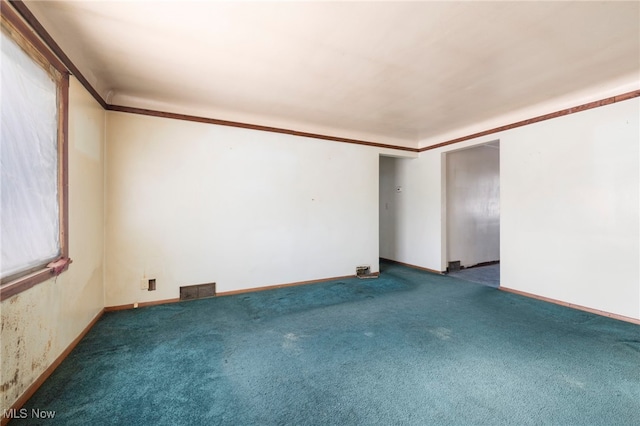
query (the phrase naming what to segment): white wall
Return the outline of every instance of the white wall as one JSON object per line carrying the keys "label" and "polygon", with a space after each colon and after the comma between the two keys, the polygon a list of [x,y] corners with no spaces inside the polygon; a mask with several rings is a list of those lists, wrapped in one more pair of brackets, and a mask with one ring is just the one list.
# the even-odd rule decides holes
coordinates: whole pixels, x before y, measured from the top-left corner
{"label": "white wall", "polygon": [[[422,154],[419,159],[408,159],[381,157],[380,168],[380,256],[389,259],[440,271],[445,269],[442,265],[441,252],[442,248],[441,239],[442,231],[440,225],[442,221],[441,212],[442,208],[439,202],[433,202],[442,198],[440,156],[426,156]],[[397,185],[402,188],[402,192],[396,192]]]}
{"label": "white wall", "polygon": [[[373,271],[378,271],[378,149],[374,148],[229,127],[113,112],[107,114],[108,141],[107,156],[107,259],[106,306],[179,298],[179,286],[216,282],[220,292],[355,274],[357,265],[370,265]],[[157,291],[140,290],[140,281],[145,278],[157,278]]]}
{"label": "white wall", "polygon": [[513,130],[502,138],[501,149],[502,223],[502,242],[501,280],[503,286],[635,318],[640,318],[640,213],[639,206],[640,102],[638,98]]}
{"label": "white wall", "polygon": [[39,377],[85,328],[104,307],[103,268],[104,179],[104,111],[72,76],[70,83],[69,104],[69,247],[70,257],[73,261],[68,270],[56,278],[47,281],[3,301],[1,305],[2,329],[1,340],[1,378],[2,398],[0,410],[8,409],[27,388]]}
{"label": "white wall", "polygon": [[500,139],[501,233],[501,282],[502,286],[634,318],[640,318],[640,228],[639,193],[640,99],[629,100],[471,140],[459,144],[423,152],[418,160],[397,161],[398,182],[407,182],[396,214],[399,220],[396,250],[392,259],[433,269],[445,270],[445,257],[441,237],[444,224],[442,212],[442,153]]}
{"label": "white wall", "polygon": [[483,145],[452,152],[446,153],[446,222],[447,262],[459,261],[464,268],[484,262],[496,261],[500,259],[500,205],[499,166],[500,158],[499,143]]}

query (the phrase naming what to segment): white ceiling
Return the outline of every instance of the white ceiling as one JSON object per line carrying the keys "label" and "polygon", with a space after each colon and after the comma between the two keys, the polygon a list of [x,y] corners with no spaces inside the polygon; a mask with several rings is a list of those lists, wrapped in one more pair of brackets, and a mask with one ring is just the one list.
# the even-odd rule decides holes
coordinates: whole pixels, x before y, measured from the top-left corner
{"label": "white ceiling", "polygon": [[346,137],[358,137],[377,142],[416,146],[420,141],[575,92],[584,91],[611,81],[640,81],[640,2],[323,2],[51,1],[26,1],[29,8],[99,93],[112,104],[177,112]]}

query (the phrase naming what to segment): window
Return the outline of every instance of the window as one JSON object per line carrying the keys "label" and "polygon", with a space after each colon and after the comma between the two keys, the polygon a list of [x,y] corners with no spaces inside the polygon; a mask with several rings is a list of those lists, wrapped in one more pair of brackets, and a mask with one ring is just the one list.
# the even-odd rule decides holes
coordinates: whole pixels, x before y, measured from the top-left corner
{"label": "window", "polygon": [[5,299],[62,272],[68,267],[67,208],[67,162],[66,135],[68,92],[68,73],[60,62],[30,30],[10,7],[3,1],[2,6],[0,47],[1,51],[0,162],[0,299]]}

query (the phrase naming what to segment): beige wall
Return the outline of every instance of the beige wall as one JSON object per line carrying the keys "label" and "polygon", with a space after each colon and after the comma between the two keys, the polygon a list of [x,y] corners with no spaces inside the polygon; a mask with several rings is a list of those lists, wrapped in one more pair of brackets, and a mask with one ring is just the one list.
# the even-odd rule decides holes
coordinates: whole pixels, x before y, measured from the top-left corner
{"label": "beige wall", "polygon": [[[114,112],[107,113],[108,142],[107,169],[107,249],[106,306],[178,298],[180,286],[216,282],[220,292],[355,274],[357,265],[370,265],[373,272],[378,270],[378,159],[380,150],[376,148],[259,131]],[[141,288],[141,280],[156,278],[157,290],[152,293]]]}
{"label": "beige wall", "polygon": [[446,251],[444,246],[443,191],[445,154],[460,148],[500,141],[500,220],[501,286],[640,320],[640,99],[635,98],[609,105],[423,152],[417,160],[395,161],[395,185],[403,185],[403,191],[397,199],[395,216],[394,251],[388,255],[391,259],[433,269],[446,269]]}
{"label": "beige wall", "polygon": [[1,305],[2,330],[1,335],[1,409],[8,409],[25,390],[39,377],[101,311],[104,305],[103,271],[104,221],[104,158],[105,112],[72,76],[70,83],[69,104],[69,242],[70,256],[73,261],[68,270],[59,276],[3,301]]}

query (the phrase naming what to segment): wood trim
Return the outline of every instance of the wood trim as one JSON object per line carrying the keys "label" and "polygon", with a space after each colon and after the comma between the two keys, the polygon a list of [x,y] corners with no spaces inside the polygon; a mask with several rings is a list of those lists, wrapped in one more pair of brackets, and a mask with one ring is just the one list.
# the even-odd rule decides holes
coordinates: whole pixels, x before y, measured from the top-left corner
{"label": "wood trim", "polygon": [[106,312],[111,312],[116,311],[133,309],[135,308],[135,304],[131,303],[132,304],[117,305],[105,307],[104,310]]}
{"label": "wood trim", "polygon": [[397,261],[390,259],[384,258],[380,258],[380,260],[386,262],[400,265],[415,269],[440,275],[444,275],[444,272],[439,271],[428,268],[423,267],[407,263]]}
{"label": "wood trim", "polygon": [[104,308],[105,312],[109,312],[134,309],[151,306],[167,304],[176,303],[182,301],[178,298],[174,298],[172,299],[167,299],[154,301],[125,304],[123,305],[117,305]]}
{"label": "wood trim", "polygon": [[110,104],[105,108],[110,111],[120,112],[172,119],[225,126],[255,130],[324,140],[368,146],[413,152],[418,152],[418,148],[413,148],[360,140],[299,131],[288,129],[232,121],[211,118],[160,111],[115,105]]}
{"label": "wood trim", "polygon": [[249,288],[245,289],[222,292],[217,292],[215,296],[229,296],[241,294],[271,290],[289,287],[299,286],[318,283],[326,282],[330,281],[356,278],[356,275],[349,275],[345,276],[342,276],[327,278],[303,281],[259,287]]}
{"label": "wood trim", "polygon": [[501,286],[497,289],[507,292],[555,304],[574,309],[579,310],[614,319],[640,325],[640,319],[625,316],[596,309],[558,300],[522,291]]}
{"label": "wood trim", "polygon": [[[87,80],[31,12],[22,0],[1,0],[3,14],[7,11],[14,12],[5,5],[10,3],[41,39],[49,46],[47,50],[52,57],[51,52],[57,55],[56,61],[63,64],[81,83],[85,88],[105,110],[115,111],[204,123],[257,130],[312,138],[338,142],[347,143],[419,153],[480,137],[579,112],[634,98],[640,96],[640,89],[604,99],[569,108],[510,124],[479,132],[422,148],[413,148],[393,145],[298,131],[287,129],[258,125],[159,111],[108,104]],[[41,40],[36,40],[41,44]]]}
{"label": "wood trim", "polygon": [[71,261],[69,257],[69,239],[68,235],[69,223],[68,200],[68,127],[69,93],[69,75],[67,69],[11,7],[7,1],[1,0],[0,5],[3,31],[6,30],[9,37],[13,39],[25,52],[49,74],[56,83],[57,88],[58,120],[57,142],[58,166],[58,187],[60,255],[52,261],[11,277],[4,277],[4,284],[0,285],[0,302],[45,281],[67,270]]}
{"label": "wood trim", "polygon": [[604,106],[638,97],[640,96],[640,90],[633,91],[600,100],[565,109],[536,117],[484,131],[461,137],[426,147],[421,148],[417,151],[422,152],[457,143],[492,134],[505,131],[524,126],[555,118],[576,113],[595,108]]}
{"label": "wood trim", "polygon": [[[19,17],[21,14],[16,6],[15,1],[6,2],[6,0],[2,0],[0,4],[0,12],[17,31],[45,58],[48,63],[61,73],[65,73],[67,70],[65,66],[40,38],[34,32],[29,25],[32,25]],[[9,7],[9,4],[14,7]]]}
{"label": "wood trim", "polygon": [[3,301],[17,294],[27,290],[53,277],[53,273],[51,268],[44,267],[35,272],[21,277],[0,286],[0,301]]}
{"label": "wood trim", "polygon": [[[99,311],[99,312],[84,329],[38,378],[28,387],[12,405],[9,409],[17,410],[21,409],[24,405],[57,368],[66,358],[103,315],[104,309]],[[3,416],[1,419],[1,425],[6,425],[11,419]]]}
{"label": "wood trim", "polygon": [[59,141],[58,145],[59,171],[59,189],[61,193],[59,201],[60,207],[60,232],[61,256],[66,260],[69,256],[69,168],[68,129],[69,99],[69,74],[65,71],[60,82],[59,89],[60,97],[58,135]]}
{"label": "wood trim", "polygon": [[[312,284],[331,281],[345,279],[349,279],[356,278],[355,274],[354,275],[342,276],[304,281],[283,284],[279,284],[261,287],[257,287],[223,292],[216,292],[215,297],[222,296],[228,296],[276,289],[297,286]],[[174,299],[168,299],[148,302],[132,303],[121,305],[117,305],[103,308],[105,312],[110,312],[123,310],[127,310],[157,305],[181,302],[182,300],[178,298]]]}
{"label": "wood trim", "polygon": [[72,262],[72,260],[67,257],[60,257],[33,272],[21,276],[0,286],[0,302],[20,293],[61,274],[67,270]]}
{"label": "wood trim", "polygon": [[156,301],[144,302],[139,303],[138,306],[139,308],[158,305],[176,303],[182,301],[178,298],[171,298],[173,299],[168,299]]}
{"label": "wood trim", "polygon": [[[46,44],[48,47],[47,51],[53,58],[55,54],[55,61],[62,67],[61,72],[68,70],[78,79],[85,88],[105,110],[108,104],[104,100],[83,75],[80,71],[31,12],[23,1],[19,0],[9,0],[9,2],[33,30],[28,32],[32,35],[34,31],[44,42],[44,44],[39,40],[37,41],[42,45]],[[6,0],[2,0],[3,6]]]}
{"label": "wood trim", "polygon": [[[108,104],[99,94],[65,53],[31,12],[22,0],[9,0],[9,2],[33,30],[33,31],[20,19],[16,19],[28,32],[33,40],[43,46],[51,60],[55,60],[61,72],[68,70],[78,79],[85,88],[105,110],[136,114],[218,125],[291,135],[331,141],[398,150],[419,153],[417,148],[406,147],[361,140],[340,137],[267,126],[196,116]],[[3,14],[5,8],[17,18],[17,14],[10,8],[5,6],[6,0],[2,0],[3,8]],[[36,33],[46,44],[39,40],[35,35]]]}

